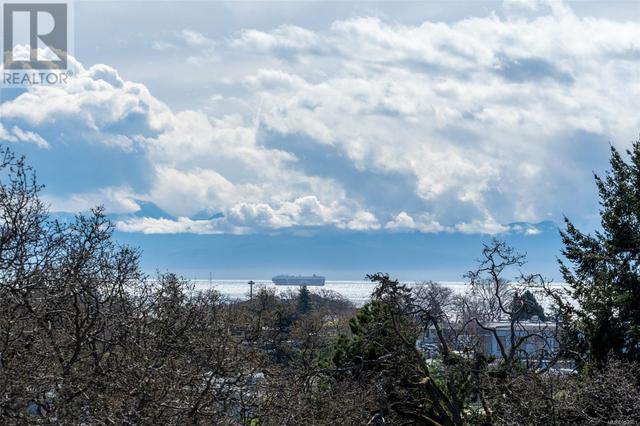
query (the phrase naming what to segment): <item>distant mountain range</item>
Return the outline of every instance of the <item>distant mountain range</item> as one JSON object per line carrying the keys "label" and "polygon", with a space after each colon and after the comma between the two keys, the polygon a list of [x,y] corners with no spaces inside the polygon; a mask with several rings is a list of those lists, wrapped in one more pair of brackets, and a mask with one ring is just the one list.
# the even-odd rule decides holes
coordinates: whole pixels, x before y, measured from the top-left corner
{"label": "distant mountain range", "polygon": [[[159,207],[153,202],[138,200],[134,200],[140,208],[139,210],[129,215],[135,217],[147,217],[157,219],[163,218],[175,221],[176,217],[168,213],[164,210]],[[125,217],[128,215],[124,215]]]}
{"label": "distant mountain range", "polygon": [[[110,213],[107,216],[114,221],[124,220],[132,218],[146,218],[176,220],[177,217],[167,212],[152,202],[148,201],[138,200],[134,200],[140,209],[131,213],[118,214]],[[191,220],[210,220],[224,217],[223,213],[210,210],[203,210],[189,217]],[[67,222],[73,220],[76,214],[67,212],[52,212],[51,214],[52,218]]]}
{"label": "distant mountain range", "polygon": [[203,210],[195,214],[190,217],[193,220],[209,220],[223,218],[224,214],[220,212],[217,212],[209,210]]}
{"label": "distant mountain range", "polygon": [[[491,235],[448,233],[427,234],[416,232],[354,232],[327,228],[322,230],[285,229],[271,234],[250,234],[246,235],[150,234],[116,232],[115,237],[121,242],[139,247],[143,250],[142,267],[149,272],[169,270],[183,275],[187,278],[208,278],[210,273],[217,279],[267,279],[276,274],[323,274],[330,280],[362,280],[366,274],[381,271],[403,280],[417,280],[459,281],[467,271],[475,267],[484,243],[491,242]],[[496,236],[527,256],[528,263],[521,269],[525,272],[539,273],[555,281],[560,281],[556,258],[560,255],[561,241],[555,222],[544,222],[536,224],[516,224],[524,229],[536,229],[537,233],[507,232]],[[514,278],[519,272],[513,269],[508,278]]]}
{"label": "distant mountain range", "polygon": [[[482,244],[491,241],[491,235],[454,233],[447,232],[427,234],[415,231],[397,232],[361,232],[341,230],[330,227],[296,227],[281,229],[269,234],[260,233],[244,235],[152,234],[135,233],[115,231],[117,241],[141,248],[143,252],[142,267],[147,272],[170,270],[191,278],[208,278],[211,272],[216,279],[265,279],[281,273],[304,274],[315,273],[326,275],[328,280],[361,280],[368,273],[380,271],[389,273],[402,280],[431,280],[453,281],[460,280],[463,274],[474,267],[482,249]],[[517,222],[508,224],[509,231],[495,236],[506,241],[518,251],[527,254],[528,263],[523,270],[542,274],[550,279],[559,280],[556,257],[560,256],[561,242],[557,224],[550,220],[537,223]],[[114,221],[145,217],[172,220],[178,219],[151,202],[136,200],[141,209],[133,213],[108,215]],[[225,217],[222,213],[209,210],[204,210],[191,216],[191,220],[209,220]],[[64,221],[72,221],[75,214],[55,211],[51,217]]]}

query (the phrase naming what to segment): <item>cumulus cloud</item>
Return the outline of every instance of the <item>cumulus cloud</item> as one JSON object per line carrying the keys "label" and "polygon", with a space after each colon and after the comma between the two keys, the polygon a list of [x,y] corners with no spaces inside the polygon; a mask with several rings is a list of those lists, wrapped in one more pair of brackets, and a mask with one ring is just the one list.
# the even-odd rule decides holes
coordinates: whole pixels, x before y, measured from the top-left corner
{"label": "cumulus cloud", "polygon": [[215,220],[194,220],[183,217],[174,220],[163,218],[154,218],[145,217],[141,218],[132,218],[116,221],[116,229],[123,232],[138,232],[146,234],[168,234],[185,233],[208,234],[219,234],[225,231],[225,227],[219,228]]}
{"label": "cumulus cloud", "polygon": [[497,234],[505,232],[509,230],[508,227],[497,222],[491,218],[488,218],[484,220],[478,219],[470,222],[460,223],[455,225],[454,229],[459,232],[467,234]]}
{"label": "cumulus cloud", "polygon": [[[547,2],[511,3],[508,8],[523,7],[536,13],[530,16],[471,18],[448,24],[428,22],[414,26],[386,22],[378,17],[359,17],[335,22],[328,30],[309,33],[303,28],[283,26],[267,32],[245,31],[230,43],[236,48],[279,57],[277,67],[262,68],[241,80],[260,95],[262,124],[284,134],[305,134],[318,144],[328,145],[346,157],[358,168],[412,176],[415,183],[415,194],[423,200],[423,209],[410,212],[413,217],[427,212],[461,232],[500,232],[504,223],[521,220],[535,221],[544,219],[547,211],[557,211],[563,196],[569,196],[582,179],[587,179],[594,163],[579,164],[580,138],[598,140],[602,149],[610,140],[624,149],[640,128],[640,118],[629,113],[640,91],[638,80],[640,28],[635,24],[575,16],[568,7]],[[584,173],[566,167],[567,162],[583,168]]]}
{"label": "cumulus cloud", "polygon": [[282,202],[276,209],[265,203],[240,203],[232,207],[228,212],[229,222],[235,225],[252,228],[282,228],[294,226],[322,226],[333,225],[341,229],[358,230],[370,230],[380,228],[377,219],[371,212],[360,210],[354,212],[350,209],[335,202],[330,205],[324,205],[314,196],[304,196],[291,201]]}
{"label": "cumulus cloud", "polygon": [[14,143],[19,142],[33,143],[40,148],[46,149],[50,147],[49,143],[38,134],[34,132],[30,131],[25,131],[18,127],[14,125],[10,129],[6,129],[0,122],[0,141],[10,142]]}
{"label": "cumulus cloud", "polygon": [[32,127],[49,131],[71,130],[87,138],[92,137],[107,144],[116,144],[130,147],[142,138],[158,134],[166,130],[171,121],[172,115],[169,109],[161,102],[151,95],[144,85],[123,80],[114,68],[100,64],[86,69],[71,57],[76,72],[66,85],[54,86],[33,86],[25,93],[10,101],[0,104],[0,115],[5,123],[19,122]]}
{"label": "cumulus cloud", "polygon": [[[567,6],[553,2],[508,1],[503,19],[494,14],[446,23],[432,21],[410,26],[369,15],[343,19],[319,30],[284,24],[269,30],[246,29],[218,39],[186,28],[172,41],[157,42],[156,49],[163,50],[175,46],[198,71],[202,64],[220,61],[212,77],[225,89],[207,95],[211,102],[204,108],[174,111],[151,94],[144,85],[126,80],[107,64],[84,67],[75,61],[76,75],[65,87],[36,87],[0,105],[0,138],[54,151],[64,145],[77,149],[94,144],[103,147],[101,153],[120,152],[119,159],[137,157],[130,182],[110,181],[89,192],[86,188],[64,195],[78,206],[106,188],[128,187],[131,194],[154,203],[180,219],[133,218],[120,221],[120,229],[145,232],[246,232],[302,226],[327,226],[355,230],[485,233],[520,232],[531,236],[540,231],[536,227],[512,228],[507,223],[559,218],[562,213],[581,214],[592,207],[590,173],[610,141],[623,149],[636,136],[640,123],[635,103],[640,93],[640,27],[634,23],[576,16]],[[208,222],[187,219],[200,210],[222,212],[225,217]]]}
{"label": "cumulus cloud", "polygon": [[448,230],[436,220],[426,214],[422,215],[419,220],[416,220],[406,212],[402,211],[396,215],[393,219],[385,224],[385,229],[396,230],[415,230],[426,233],[440,232]]}
{"label": "cumulus cloud", "polygon": [[365,211],[361,211],[356,213],[354,217],[344,225],[339,225],[339,227],[348,229],[353,230],[361,231],[370,230],[376,230],[380,228],[378,221],[374,214],[370,212]]}
{"label": "cumulus cloud", "polygon": [[237,234],[243,234],[253,232],[257,230],[274,230],[293,227],[334,226],[338,228],[356,231],[376,230],[380,228],[377,219],[372,213],[365,211],[358,211],[354,214],[350,214],[347,210],[335,203],[331,206],[323,206],[315,196],[305,196],[292,201],[282,203],[275,208],[266,203],[249,203],[241,202],[228,209],[218,217],[206,220],[196,220],[186,217],[180,217],[176,219],[143,217],[126,217],[116,222],[117,229],[127,232],[160,233],[180,233],[184,232],[206,234],[230,233]]}
{"label": "cumulus cloud", "polygon": [[[375,219],[354,201],[348,198],[338,182],[306,174],[292,166],[298,160],[290,152],[262,147],[256,140],[257,129],[253,118],[234,115],[211,117],[201,111],[189,110],[175,113],[151,95],[145,86],[122,79],[116,70],[105,65],[97,65],[85,69],[78,65],[79,71],[66,87],[35,87],[0,106],[4,124],[0,125],[0,136],[3,140],[31,142],[44,149],[50,145],[34,131],[23,130],[18,125],[56,136],[56,143],[51,145],[68,164],[56,164],[56,174],[64,175],[79,166],[72,150],[89,150],[81,161],[100,163],[103,158],[89,148],[100,149],[109,156],[114,152],[130,157],[135,155],[143,157],[138,165],[140,174],[129,186],[108,186],[81,192],[67,190],[60,194],[48,193],[46,199],[55,211],[82,211],[101,203],[111,212],[121,214],[135,213],[139,208],[136,199],[149,200],[178,218],[123,217],[116,222],[120,230],[150,233],[188,232],[203,233],[230,232],[248,232],[298,226],[337,226],[347,229],[375,229]],[[215,221],[192,220],[188,217],[204,209],[223,213],[223,218]],[[121,177],[116,169],[111,177],[116,180]],[[69,179],[71,184],[78,183],[76,179]]]}

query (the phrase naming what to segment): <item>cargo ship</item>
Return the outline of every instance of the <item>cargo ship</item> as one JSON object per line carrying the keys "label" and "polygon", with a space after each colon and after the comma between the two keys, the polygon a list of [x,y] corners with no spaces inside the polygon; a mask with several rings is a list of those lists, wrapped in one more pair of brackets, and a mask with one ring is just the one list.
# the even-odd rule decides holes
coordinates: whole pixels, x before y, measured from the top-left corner
{"label": "cargo ship", "polygon": [[323,286],[325,283],[325,276],[320,276],[313,274],[315,275],[309,276],[278,275],[272,278],[272,282],[277,285],[301,285],[314,286]]}

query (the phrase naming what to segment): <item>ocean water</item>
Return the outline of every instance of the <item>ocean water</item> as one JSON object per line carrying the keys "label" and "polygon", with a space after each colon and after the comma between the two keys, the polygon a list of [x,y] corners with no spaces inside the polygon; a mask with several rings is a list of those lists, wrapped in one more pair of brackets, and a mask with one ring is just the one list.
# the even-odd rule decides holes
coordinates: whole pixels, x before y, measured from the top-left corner
{"label": "ocean water", "polygon": [[[326,290],[335,291],[352,302],[355,306],[360,307],[369,300],[371,293],[377,284],[367,281],[326,281],[325,286],[308,286],[309,291],[317,293]],[[218,291],[223,295],[232,300],[245,300],[249,298],[249,289],[248,280],[205,280],[197,279],[192,281],[195,285],[196,289],[203,290],[212,288]],[[300,286],[277,286],[269,280],[254,280],[254,294],[260,286],[275,288],[277,293],[281,293],[289,291],[297,292]],[[439,282],[440,285],[447,287],[457,293],[463,293],[469,289],[469,283],[465,282]],[[550,300],[545,300],[545,297],[538,291],[534,291],[540,303],[546,308],[549,306]],[[403,282],[411,287],[422,285],[421,283],[411,282]],[[561,288],[567,284],[559,283],[554,283],[551,287]]]}
{"label": "ocean water", "polygon": [[[371,294],[376,284],[368,281],[326,281],[325,286],[308,286],[309,290],[315,294],[324,290],[334,291],[346,298],[359,307],[368,301]],[[232,300],[245,300],[249,298],[249,289],[248,280],[217,280],[194,280],[195,288],[203,290],[212,288],[218,291],[223,295]],[[254,293],[259,286],[275,288],[277,293],[292,291],[296,292],[300,286],[277,286],[269,280],[254,280]],[[442,282],[441,285],[448,287],[457,292],[464,292],[468,287],[468,283],[460,282]],[[411,286],[422,285],[418,283],[404,283]]]}

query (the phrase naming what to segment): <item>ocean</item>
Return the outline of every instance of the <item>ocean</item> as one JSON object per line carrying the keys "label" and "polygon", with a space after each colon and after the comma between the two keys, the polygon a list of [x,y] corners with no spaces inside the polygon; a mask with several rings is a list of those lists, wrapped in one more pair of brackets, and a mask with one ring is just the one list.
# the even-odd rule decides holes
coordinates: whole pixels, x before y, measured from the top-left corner
{"label": "ocean", "polygon": [[[356,307],[360,307],[368,301],[373,290],[376,284],[368,281],[326,281],[325,286],[307,286],[311,292],[319,292],[323,290],[335,291],[353,303]],[[245,300],[249,298],[249,289],[248,280],[210,280],[196,279],[191,281],[197,290],[214,289],[218,291],[224,296],[232,300]],[[275,288],[277,293],[292,291],[297,291],[299,286],[277,286],[269,280],[254,280],[254,294],[260,286]],[[463,293],[469,289],[469,282],[460,282],[446,281],[438,283],[451,289],[457,293]],[[539,291],[535,291],[536,296],[544,307],[548,307],[549,301],[542,296]],[[559,283],[554,283],[551,287],[560,288],[565,287],[567,284]],[[418,286],[423,284],[414,282],[402,282],[410,286]]]}
{"label": "ocean", "polygon": [[[328,290],[337,292],[349,300],[358,307],[367,302],[376,284],[368,281],[326,281],[325,286],[307,286],[311,292],[319,292],[323,290]],[[245,300],[249,298],[249,289],[248,280],[199,280],[193,280],[196,288],[201,290],[213,288],[228,298],[234,300]],[[275,288],[278,293],[290,290],[297,291],[299,286],[277,286],[269,280],[254,280],[254,295],[257,288],[261,286]],[[468,287],[468,283],[462,282],[441,282],[442,285],[448,287],[457,292],[464,292]],[[422,284],[406,282],[405,284],[413,286]]]}

